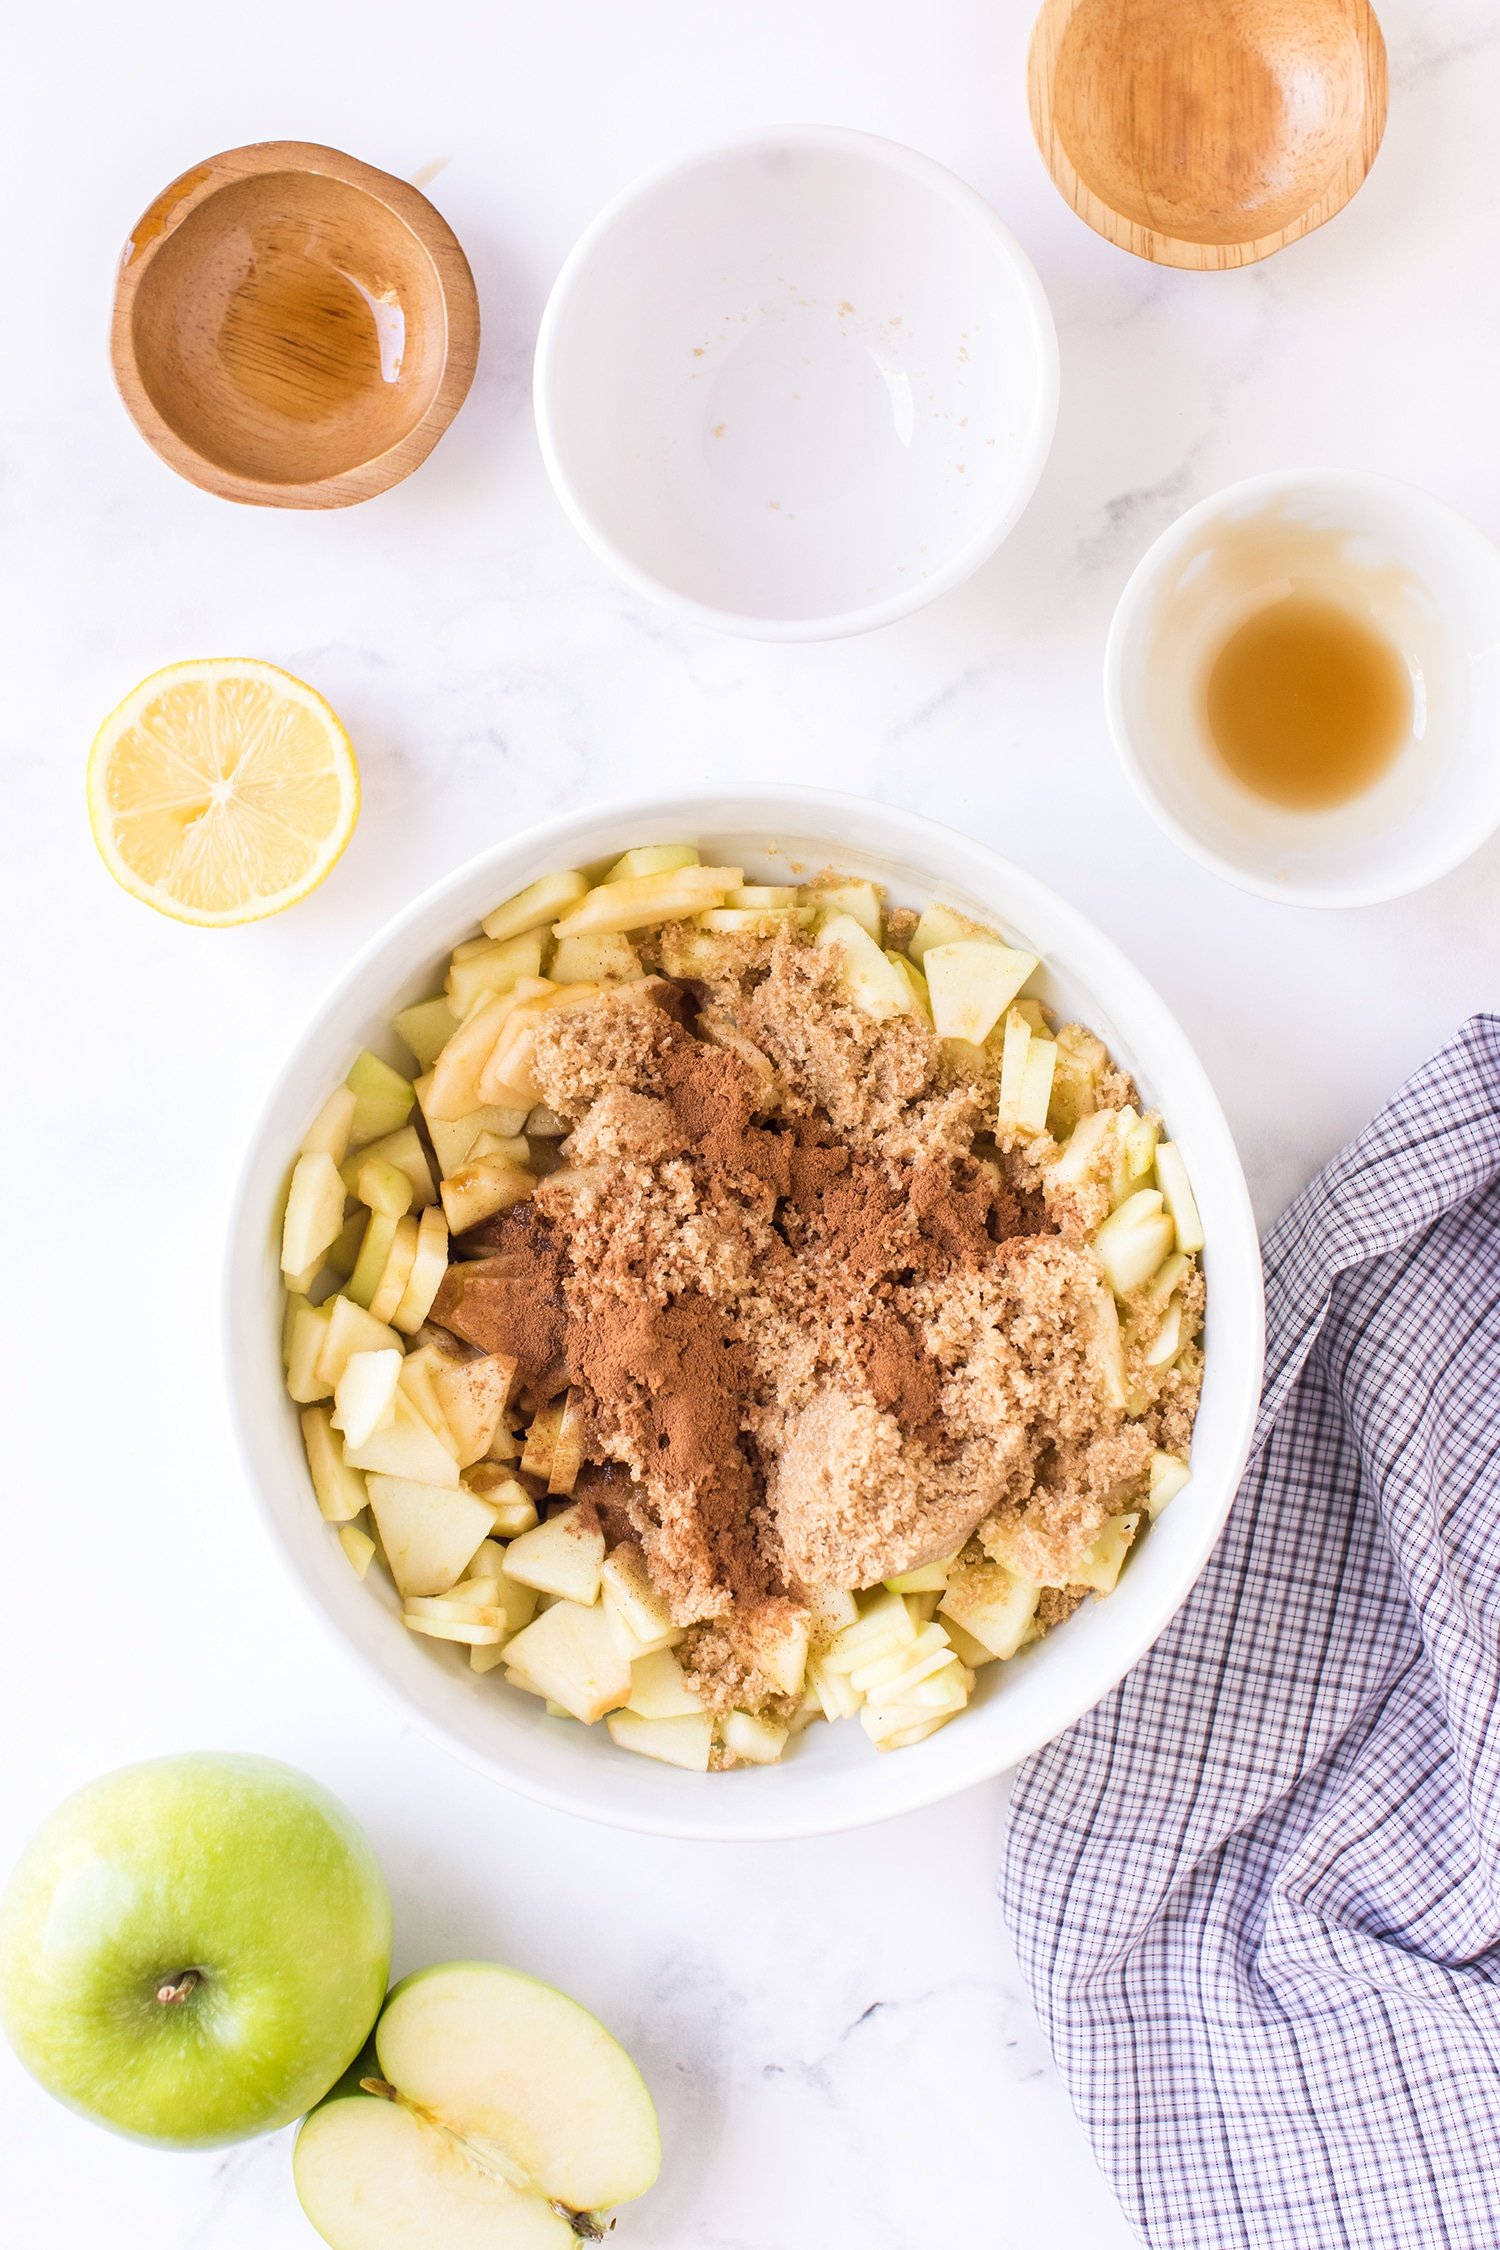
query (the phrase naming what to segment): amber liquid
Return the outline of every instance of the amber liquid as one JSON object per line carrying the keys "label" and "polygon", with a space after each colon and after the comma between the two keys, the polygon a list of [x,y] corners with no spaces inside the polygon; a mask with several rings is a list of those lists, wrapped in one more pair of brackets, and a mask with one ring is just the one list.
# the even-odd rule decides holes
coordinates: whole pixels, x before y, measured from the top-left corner
{"label": "amber liquid", "polygon": [[221,366],[236,389],[259,407],[301,424],[326,421],[399,380],[405,340],[404,315],[393,290],[370,286],[346,268],[340,244],[305,222],[262,225],[249,232],[248,257],[224,308],[216,342]]}
{"label": "amber liquid", "polygon": [[1411,678],[1399,650],[1383,634],[1335,601],[1317,593],[1294,590],[1251,615],[1226,641],[1209,669],[1204,693],[1208,732],[1225,766],[1248,790],[1278,805],[1301,810],[1326,809],[1346,802],[1372,787],[1388,770],[1412,730],[1413,702]]}

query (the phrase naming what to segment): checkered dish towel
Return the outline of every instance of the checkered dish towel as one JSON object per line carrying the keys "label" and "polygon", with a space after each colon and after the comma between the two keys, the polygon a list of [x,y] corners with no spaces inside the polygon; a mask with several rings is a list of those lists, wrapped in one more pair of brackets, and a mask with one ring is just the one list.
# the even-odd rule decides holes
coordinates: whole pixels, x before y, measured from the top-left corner
{"label": "checkered dish towel", "polygon": [[1180,1617],[1110,1698],[1020,1771],[1001,1894],[1032,1991],[1078,2110],[1129,2217],[1156,2250],[1500,2250],[1500,1016],[1474,1018],[1285,1213],[1265,1243],[1270,1349],[1256,1449],[1222,1542]]}

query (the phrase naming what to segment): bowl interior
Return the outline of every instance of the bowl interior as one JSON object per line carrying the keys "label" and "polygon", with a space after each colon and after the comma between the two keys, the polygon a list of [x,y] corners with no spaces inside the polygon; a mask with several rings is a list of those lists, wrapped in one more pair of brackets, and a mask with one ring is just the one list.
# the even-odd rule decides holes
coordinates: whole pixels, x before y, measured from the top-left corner
{"label": "bowl interior", "polygon": [[[1200,1066],[1152,990],[1086,921],[1021,871],[933,825],[881,807],[808,793],[801,798],[664,801],[563,822],[472,864],[412,908],[357,962],[305,1032],[257,1128],[242,1182],[227,1277],[228,1353],[233,1400],[252,1478],[294,1569],[326,1617],[403,1700],[463,1754],[502,1782],[567,1810],[626,1827],[717,1838],[790,1836],[856,1825],[910,1809],[1001,1771],[1059,1731],[1112,1686],[1170,1618],[1210,1552],[1239,1479],[1258,1395],[1261,1357],[1260,1267],[1255,1229],[1232,1140]],[[495,904],[545,869],[610,857],[631,844],[691,839],[722,863],[744,864],[754,880],[784,880],[831,863],[886,883],[895,902],[920,905],[935,892],[1023,937],[1048,963],[1043,996],[1093,1026],[1163,1110],[1191,1168],[1208,1235],[1207,1375],[1189,1487],[1156,1524],[1114,1593],[1005,1666],[985,1667],[970,1711],[926,1742],[891,1757],[875,1754],[858,1726],[812,1727],[781,1766],[706,1777],[687,1775],[616,1750],[604,1730],[549,1720],[535,1701],[468,1670],[461,1655],[403,1630],[394,1592],[374,1575],[359,1584],[315,1506],[280,1365],[279,1210],[293,1155],[308,1122],[363,1043],[410,1067],[388,1032],[390,1013],[435,989],[446,952]]]}
{"label": "bowl interior", "polygon": [[1079,0],[1058,48],[1052,99],[1056,131],[1082,181],[1103,203],[1137,225],[1198,244],[1244,244],[1286,227],[1321,199],[1359,142],[1366,109],[1365,67],[1353,7],[1288,7],[1283,0],[1237,0],[1206,30],[1201,0],[1138,0],[1126,10],[1118,0]]}
{"label": "bowl interior", "polygon": [[[1120,604],[1109,655],[1111,713],[1118,740],[1146,791],[1181,836],[1227,871],[1277,896],[1333,901],[1390,896],[1442,872],[1477,846],[1500,819],[1500,765],[1492,751],[1500,714],[1500,555],[1472,526],[1420,493],[1377,479],[1286,475],[1233,489],[1189,514],[1148,553]],[[1328,810],[1299,811],[1269,803],[1238,783],[1214,752],[1203,721],[1203,678],[1214,656],[1239,622],[1289,590],[1325,595],[1367,622],[1395,647],[1411,682],[1411,726],[1393,764],[1366,792]]]}
{"label": "bowl interior", "polygon": [[1031,269],[985,205],[951,176],[886,144],[825,146],[791,141],[745,145],[698,160],[644,186],[586,240],[555,294],[538,359],[538,403],[551,462],[576,516],[599,542],[658,587],[732,617],[800,621],[840,617],[898,597],[913,601],[966,551],[981,560],[1030,496],[1050,438],[1055,386],[1050,323]]}
{"label": "bowl interior", "polygon": [[342,474],[388,452],[418,425],[431,407],[443,374],[447,324],[440,279],[424,245],[396,213],[356,184],[321,174],[279,169],[235,179],[207,194],[153,251],[131,307],[132,346],[141,383],[161,419],[201,458],[228,472],[270,484],[307,484]]}

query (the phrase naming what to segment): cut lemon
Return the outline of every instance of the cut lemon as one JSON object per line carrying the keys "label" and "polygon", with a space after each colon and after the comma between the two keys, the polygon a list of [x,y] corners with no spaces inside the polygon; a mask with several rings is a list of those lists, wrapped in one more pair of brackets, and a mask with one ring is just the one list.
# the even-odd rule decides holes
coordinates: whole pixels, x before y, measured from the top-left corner
{"label": "cut lemon", "polygon": [[204,926],[230,926],[273,915],[304,897],[328,874],[357,825],[360,800],[358,769],[347,734],[330,705],[310,687],[274,665],[254,659],[207,659],[173,664],[144,679],[103,723],[91,748],[87,779],[89,815],[96,844],[111,874],[130,894],[172,918]]}

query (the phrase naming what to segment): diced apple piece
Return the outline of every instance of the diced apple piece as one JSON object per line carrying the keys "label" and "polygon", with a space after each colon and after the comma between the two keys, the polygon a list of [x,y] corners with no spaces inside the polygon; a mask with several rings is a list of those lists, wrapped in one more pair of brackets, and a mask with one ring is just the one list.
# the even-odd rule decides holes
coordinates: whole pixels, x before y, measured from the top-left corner
{"label": "diced apple piece", "polygon": [[548,973],[556,984],[583,982],[604,983],[630,981],[642,975],[640,961],[628,939],[618,932],[599,935],[565,938],[557,942]]}
{"label": "diced apple piece", "polygon": [[318,1375],[317,1364],[327,1338],[331,1317],[328,1305],[313,1307],[304,1300],[294,1300],[287,1350],[287,1389],[292,1399],[299,1404],[311,1404],[331,1396],[333,1386]]}
{"label": "diced apple piece", "polygon": [[494,1509],[494,1530],[503,1538],[514,1538],[534,1527],[539,1519],[535,1502],[525,1488],[503,1465],[486,1461],[472,1465],[464,1473],[463,1481]]}
{"label": "diced apple piece", "polygon": [[[404,1394],[398,1391],[393,1422],[358,1445],[345,1445],[345,1457],[351,1466],[426,1485],[457,1488],[459,1483],[458,1464],[453,1454]],[[489,1530],[492,1519],[487,1516],[476,1534],[473,1545]]]}
{"label": "diced apple piece", "polygon": [[619,1546],[609,1553],[601,1568],[601,1588],[605,1609],[614,1624],[623,1649],[633,1661],[672,1646],[683,1637],[652,1584],[641,1552],[632,1546]]}
{"label": "diced apple piece", "polygon": [[984,1664],[996,1661],[995,1653],[972,1635],[950,1615],[943,1620],[954,1654],[962,1664],[971,1670],[976,1670]]}
{"label": "diced apple piece", "polygon": [[339,1525],[337,1536],[356,1577],[363,1580],[376,1553],[376,1543],[362,1528],[350,1523]]}
{"label": "diced apple piece", "polygon": [[534,1417],[527,1431],[520,1464],[523,1473],[546,1482],[550,1477],[563,1410],[563,1400],[559,1398],[540,1408]]}
{"label": "diced apple piece", "polygon": [[619,1650],[602,1609],[562,1599],[540,1613],[509,1645],[506,1662],[536,1684],[544,1695],[563,1705],[573,1716],[588,1725],[625,1704],[632,1688],[631,1668]]}
{"label": "diced apple piece", "polygon": [[1052,1094],[1047,1123],[1050,1131],[1060,1143],[1066,1140],[1081,1117],[1096,1110],[1099,1078],[1108,1066],[1107,1052],[1095,1035],[1076,1024],[1066,1024],[1056,1034],[1057,1051]]}
{"label": "diced apple piece", "polygon": [[933,1620],[941,1596],[938,1590],[929,1589],[920,1592],[903,1594],[902,1598],[914,1625],[919,1629]]}
{"label": "diced apple piece", "polygon": [[1016,1130],[1028,1135],[1039,1135],[1046,1130],[1057,1052],[1054,1040],[1037,1036],[1033,1033],[1026,1057],[1023,1080],[1015,1110],[1009,1121]]}
{"label": "diced apple piece", "polygon": [[983,939],[964,939],[926,947],[921,965],[928,982],[934,1027],[939,1037],[959,1039],[982,1046],[1031,973],[1038,967],[1038,956]]}
{"label": "diced apple piece", "polygon": [[323,1309],[328,1315],[328,1328],[315,1365],[316,1376],[333,1391],[352,1353],[400,1347],[400,1338],[392,1328],[374,1319],[365,1308],[346,1295],[335,1295],[327,1300]]}
{"label": "diced apple piece", "polygon": [[1166,1209],[1173,1222],[1176,1246],[1180,1252],[1191,1255],[1203,1251],[1205,1240],[1200,1214],[1180,1151],[1174,1143],[1162,1140],[1155,1149],[1156,1176]]}
{"label": "diced apple piece", "polygon": [[427,1108],[432,1082],[430,1077],[417,1082],[418,1097],[423,1106],[424,1118],[441,1174],[446,1175],[459,1169],[479,1135],[488,1132],[502,1138],[520,1133],[527,1113],[525,1108],[511,1105],[482,1105],[454,1120],[435,1119]]}
{"label": "diced apple piece", "polygon": [[402,1355],[398,1349],[353,1354],[346,1364],[335,1391],[334,1423],[344,1434],[346,1446],[357,1447],[394,1423],[398,1385],[402,1366]]}
{"label": "diced apple piece", "polygon": [[[531,995],[518,985],[481,1003],[463,1023],[438,1056],[420,1097],[427,1121],[453,1121],[465,1117],[483,1105],[478,1083],[509,1016]],[[526,980],[534,986],[543,980]],[[447,1168],[440,1150],[439,1162]]]}
{"label": "diced apple piece", "polygon": [[906,947],[909,956],[919,969],[924,967],[926,952],[934,946],[970,940],[983,935],[978,924],[935,899],[928,903],[919,918]]}
{"label": "diced apple piece", "polygon": [[669,1649],[661,1649],[635,1660],[631,1665],[632,1683],[627,1708],[644,1718],[671,1718],[704,1710],[702,1699],[688,1687],[679,1662]]}
{"label": "diced apple piece", "polygon": [[1070,1584],[1089,1588],[1097,1593],[1106,1594],[1113,1590],[1140,1521],[1138,1511],[1113,1516],[1107,1521],[1070,1578]]}
{"label": "diced apple piece", "polygon": [[871,1659],[850,1672],[851,1684],[868,1697],[889,1701],[900,1701],[902,1692],[895,1683],[906,1682],[913,1684],[952,1660],[951,1646],[943,1625],[930,1621],[919,1629],[911,1642],[899,1649]]}
{"label": "diced apple piece", "polygon": [[582,1391],[571,1386],[564,1396],[553,1444],[547,1483],[549,1495],[567,1496],[573,1491],[584,1462],[587,1439],[587,1420]]}
{"label": "diced apple piece", "polygon": [[789,1735],[789,1727],[737,1709],[722,1721],[721,1734],[725,1749],[736,1758],[747,1763],[770,1764],[780,1759]]}
{"label": "diced apple piece", "polygon": [[540,878],[485,917],[481,925],[488,938],[502,940],[551,923],[570,906],[584,897],[589,888],[587,878],[579,871],[558,871]]}
{"label": "diced apple piece", "polygon": [[903,1596],[931,1591],[941,1592],[945,1589],[957,1560],[957,1556],[950,1556],[929,1563],[886,1580],[885,1584],[888,1590]]}
{"label": "diced apple piece", "polygon": [[[432,1638],[474,1646],[501,1646],[508,1636],[503,1614],[497,1606],[480,1598],[463,1599],[459,1587],[439,1597],[408,1597],[403,1606],[403,1622],[410,1630]],[[483,1594],[483,1582],[471,1590],[475,1597]]]}
{"label": "diced apple piece", "polygon": [[461,948],[453,955],[445,984],[448,1005],[461,1023],[486,996],[511,992],[521,978],[539,978],[546,933],[540,928],[500,941],[481,940],[471,949]]}
{"label": "diced apple piece", "polygon": [[961,1564],[954,1573],[939,1608],[939,1618],[951,1618],[997,1658],[1008,1658],[1020,1647],[1037,1608],[1041,1589],[991,1561]]}
{"label": "diced apple piece", "polygon": [[492,1354],[474,1360],[454,1362],[433,1371],[433,1383],[440,1408],[456,1443],[461,1469],[484,1459],[513,1388],[517,1371],[517,1360],[506,1355]]}
{"label": "diced apple piece", "polygon": [[683,843],[634,847],[622,854],[609,869],[601,881],[607,884],[670,872],[700,865],[701,855],[697,847]]}
{"label": "diced apple piece", "polygon": [[925,977],[902,953],[887,949],[886,957],[905,981],[912,995],[915,1011],[931,1024],[931,1005],[929,989]]}
{"label": "diced apple piece", "polygon": [[349,1145],[356,1148],[398,1129],[408,1120],[415,1096],[411,1082],[366,1049],[357,1057],[344,1082],[357,1098],[349,1136]]}
{"label": "diced apple piece", "polygon": [[803,1590],[802,1597],[808,1610],[812,1644],[818,1648],[826,1647],[837,1635],[858,1622],[859,1609],[853,1593],[839,1588],[821,1587]]}
{"label": "diced apple piece", "polygon": [[447,1447],[457,1455],[457,1443],[438,1397],[435,1381],[435,1363],[444,1356],[433,1346],[406,1353],[399,1371],[399,1388],[421,1417]]}
{"label": "diced apple piece", "polygon": [[360,1174],[367,1164],[379,1160],[395,1168],[407,1178],[411,1191],[409,1203],[402,1208],[423,1209],[436,1200],[436,1192],[426,1154],[415,1127],[409,1124],[355,1152],[340,1168],[345,1186],[350,1193],[357,1194]]}
{"label": "diced apple piece", "polygon": [[728,891],[741,886],[743,869],[692,866],[606,883],[595,888],[558,920],[553,933],[560,940],[572,936],[623,933],[689,917],[720,902]]}
{"label": "diced apple piece", "polygon": [[840,986],[849,1002],[876,1021],[911,1013],[916,1005],[913,987],[859,921],[845,912],[831,914],[818,931],[816,946],[834,951],[839,957]]}
{"label": "diced apple piece", "polygon": [[490,1516],[483,1503],[465,1490],[444,1488],[405,1478],[375,1473],[367,1478],[369,1503],[398,1592],[404,1597],[441,1595],[458,1583],[489,1528]]}
{"label": "diced apple piece", "polygon": [[372,1211],[388,1217],[400,1218],[409,1211],[413,1198],[412,1183],[407,1173],[382,1158],[372,1157],[362,1161],[359,1166],[355,1186],[356,1196]]}
{"label": "diced apple piece", "polygon": [[724,901],[726,909],[762,910],[807,906],[808,902],[800,889],[790,886],[748,885],[729,892]]}
{"label": "diced apple piece", "polygon": [[1001,1052],[1001,1068],[996,1122],[1002,1129],[1012,1124],[1019,1106],[1025,1078],[1027,1059],[1033,1036],[1030,1024],[1020,1009],[1012,1006],[1006,1014]]}
{"label": "diced apple piece", "polygon": [[694,917],[694,926],[712,933],[774,938],[785,926],[810,927],[814,918],[812,909],[784,908],[745,909],[724,907],[705,910]]}
{"label": "diced apple piece", "polygon": [[741,1641],[742,1652],[780,1694],[799,1695],[804,1687],[810,1642],[810,1625],[806,1616],[797,1615],[770,1628],[762,1627]]}
{"label": "diced apple piece", "polygon": [[347,1218],[340,1234],[328,1251],[325,1262],[329,1271],[342,1281],[347,1282],[356,1265],[368,1214],[362,1209],[354,1212]]}
{"label": "diced apple piece", "polygon": [[401,1010],[393,1019],[393,1030],[412,1054],[420,1071],[429,1070],[444,1046],[458,1028],[458,1022],[445,997],[440,995]]}
{"label": "diced apple piece", "polygon": [[723,934],[717,934],[689,925],[670,925],[662,932],[661,961],[664,973],[675,978],[709,980],[736,975],[745,962],[745,948],[741,942]]}
{"label": "diced apple piece", "polygon": [[284,1215],[281,1255],[281,1269],[287,1276],[303,1276],[311,1269],[314,1274],[343,1228],[346,1191],[333,1157],[321,1150],[299,1157],[294,1167]]}
{"label": "diced apple piece", "polygon": [[858,1691],[853,1688],[846,1672],[833,1669],[823,1657],[815,1657],[809,1661],[808,1678],[826,1719],[832,1721],[853,1716],[860,1706],[862,1699]]}
{"label": "diced apple piece", "polygon": [[345,1293],[355,1302],[368,1309],[381,1282],[397,1233],[397,1220],[373,1212],[367,1221],[361,1243],[359,1256],[346,1284]]}
{"label": "diced apple piece", "polygon": [[878,948],[882,945],[884,924],[881,892],[874,883],[859,878],[846,881],[813,882],[805,887],[804,902],[815,909],[821,921],[839,915],[847,916],[859,924]]}
{"label": "diced apple piece", "polygon": [[606,1720],[607,1729],[617,1746],[699,1774],[708,1771],[714,1723],[708,1713],[661,1719],[644,1718],[629,1710],[615,1710]]}
{"label": "diced apple piece", "polygon": [[443,1211],[435,1205],[422,1212],[418,1223],[415,1255],[400,1299],[392,1316],[395,1326],[405,1334],[414,1334],[426,1321],[447,1268],[449,1253],[448,1229]]}
{"label": "diced apple piece", "polygon": [[[418,1221],[408,1216],[402,1216],[394,1221],[394,1230],[378,1282],[368,1301],[368,1308],[375,1319],[391,1321],[403,1297],[412,1272],[419,1240]],[[372,1214],[371,1225],[375,1223],[376,1214]]]}
{"label": "diced apple piece", "polygon": [[367,1504],[366,1479],[355,1469],[347,1465],[327,1407],[315,1404],[302,1412],[300,1423],[314,1490],[322,1516],[331,1523],[345,1523],[360,1514]]}
{"label": "diced apple piece", "polygon": [[1149,1486],[1146,1504],[1148,1518],[1154,1521],[1190,1480],[1190,1467],[1176,1455],[1159,1449],[1151,1457]]}
{"label": "diced apple piece", "polygon": [[501,1023],[493,1046],[474,1083],[481,1103],[500,1104],[513,1102],[527,1111],[541,1096],[534,1075],[535,1044],[542,1016],[554,1010],[566,1010],[591,1003],[600,988],[584,982],[557,987],[548,981],[544,990],[527,992],[520,985],[509,998],[515,1003]]}
{"label": "diced apple piece", "polygon": [[522,1584],[588,1606],[598,1602],[604,1556],[604,1535],[588,1523],[577,1506],[564,1510],[511,1541],[505,1554],[504,1573]]}
{"label": "diced apple piece", "polygon": [[463,1165],[440,1183],[443,1212],[450,1232],[456,1235],[529,1198],[537,1186],[536,1175],[505,1157],[482,1154]]}
{"label": "diced apple piece", "polygon": [[1182,1345],[1182,1306],[1180,1298],[1169,1299],[1161,1315],[1157,1334],[1143,1355],[1145,1366],[1155,1369],[1169,1366],[1177,1357]]}
{"label": "diced apple piece", "polygon": [[535,1591],[506,1576],[503,1571],[504,1545],[497,1539],[491,1538],[483,1542],[472,1558],[469,1567],[470,1577],[485,1577],[493,1582],[494,1591],[486,1597],[502,1610],[508,1632],[515,1633],[531,1622],[537,1611],[540,1597]]}
{"label": "diced apple piece", "polygon": [[326,1153],[336,1165],[342,1164],[348,1147],[357,1104],[354,1091],[346,1085],[336,1088],[326,1101],[302,1142],[300,1154]]}
{"label": "diced apple piece", "polygon": [[1130,1196],[1100,1225],[1093,1238],[1093,1248],[1116,1296],[1123,1299],[1148,1281],[1172,1250],[1173,1221],[1163,1208],[1163,1198],[1158,1191],[1140,1190]]}

